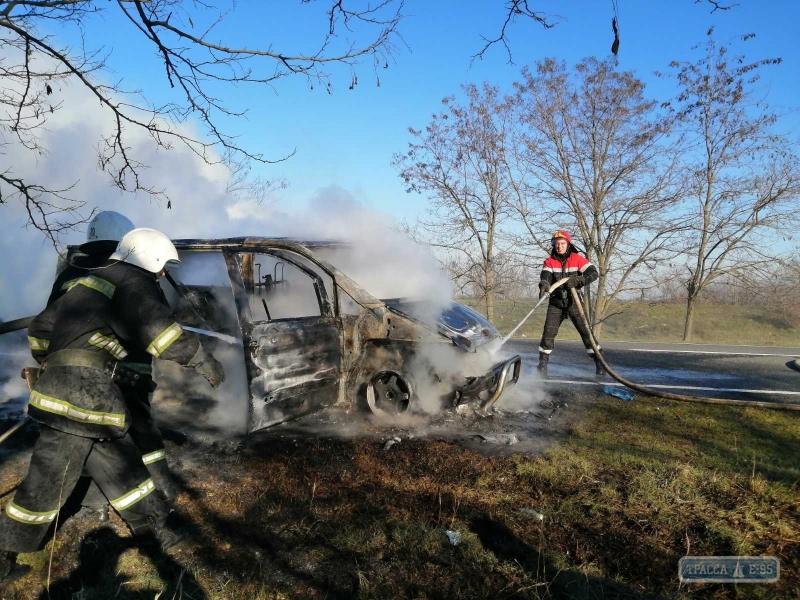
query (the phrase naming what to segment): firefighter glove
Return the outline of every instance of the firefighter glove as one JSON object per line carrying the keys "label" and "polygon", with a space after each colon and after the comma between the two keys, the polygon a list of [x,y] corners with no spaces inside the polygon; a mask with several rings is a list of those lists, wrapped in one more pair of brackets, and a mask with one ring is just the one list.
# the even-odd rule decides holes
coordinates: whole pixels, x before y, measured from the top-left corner
{"label": "firefighter glove", "polygon": [[222,364],[210,353],[205,353],[204,359],[201,363],[194,365],[195,371],[203,376],[209,383],[213,389],[217,388],[225,381],[225,373]]}
{"label": "firefighter glove", "polygon": [[540,286],[539,289],[539,294],[538,299],[541,300],[547,293],[549,288],[546,286]]}
{"label": "firefighter glove", "polygon": [[583,287],[585,283],[585,279],[583,275],[578,275],[570,278],[564,285],[568,288],[579,288]]}

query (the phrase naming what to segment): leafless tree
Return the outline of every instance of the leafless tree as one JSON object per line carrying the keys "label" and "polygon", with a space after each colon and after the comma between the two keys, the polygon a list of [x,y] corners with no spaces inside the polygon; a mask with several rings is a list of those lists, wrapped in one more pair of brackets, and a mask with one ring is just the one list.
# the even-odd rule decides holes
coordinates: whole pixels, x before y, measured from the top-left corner
{"label": "leafless tree", "polygon": [[[493,46],[500,45],[504,50],[509,64],[514,64],[510,35],[513,26],[519,21],[525,21],[532,22],[545,29],[551,29],[565,20],[562,16],[550,13],[546,9],[552,6],[536,0],[503,0],[503,9],[500,13],[502,22],[495,34],[482,36],[483,46],[471,59],[482,59]],[[620,20],[618,0],[607,0],[607,4],[611,21],[611,26],[610,30],[613,36],[610,48],[613,55],[617,56],[620,45]],[[725,2],[718,0],[694,0],[694,4],[699,5],[710,6],[712,14],[718,11],[727,11],[737,7],[738,3]],[[675,4],[675,0],[669,0],[670,4]]]}
{"label": "leafless tree", "polygon": [[658,113],[656,102],[645,97],[644,83],[631,72],[618,70],[613,59],[602,61],[589,57],[568,71],[566,65],[551,58],[538,63],[534,71],[523,70],[523,81],[517,85],[516,108],[521,123],[518,161],[525,185],[512,201],[523,232],[519,243],[545,248],[555,226],[571,230],[599,271],[597,290],[589,305],[592,324],[598,334],[604,320],[621,310],[618,301],[631,291],[639,292],[655,284],[651,274],[658,264],[675,256],[680,250],[675,241],[685,224],[671,213],[681,197],[676,173],[678,143],[672,136],[672,122]]}
{"label": "leafless tree", "polygon": [[511,114],[498,89],[487,84],[480,88],[474,85],[463,86],[467,103],[461,104],[451,97],[443,100],[444,108],[424,130],[408,129],[414,139],[406,153],[396,154],[393,163],[407,187],[407,191],[428,194],[431,203],[427,215],[418,221],[416,229],[417,238],[423,240],[439,250],[457,283],[475,290],[485,304],[487,316],[490,320],[494,318],[495,297],[503,291],[503,284],[513,272],[508,249],[502,246],[500,230],[509,213],[509,195],[511,186],[502,159],[513,123]]}
{"label": "leafless tree", "polygon": [[647,295],[652,301],[664,303],[677,304],[684,303],[686,296],[686,289],[682,282],[682,267],[675,263],[663,264],[658,267],[653,275],[655,286],[647,291]]}
{"label": "leafless tree", "polygon": [[729,44],[721,45],[714,41],[710,29],[707,42],[702,46],[703,56],[696,62],[672,63],[679,87],[676,109],[694,145],[692,151],[686,153],[684,168],[690,179],[688,211],[691,217],[691,255],[686,282],[687,300],[684,340],[692,339],[695,304],[707,286],[721,277],[753,270],[780,255],[780,234],[789,235],[798,222],[797,200],[800,195],[800,160],[796,143],[775,131],[779,116],[765,104],[763,91],[757,88],[760,68],[779,63],[781,59],[770,59],[747,63],[743,57],[729,56]]}
{"label": "leafless tree", "polygon": [[[163,150],[183,145],[208,163],[225,162],[242,176],[252,164],[282,161],[288,156],[268,156],[240,144],[235,136],[222,126],[229,117],[240,117],[246,113],[216,95],[226,88],[250,84],[272,86],[288,76],[304,77],[310,86],[332,91],[332,70],[337,64],[347,70],[347,82],[351,88],[357,84],[357,65],[366,60],[375,71],[386,66],[398,39],[397,28],[402,18],[403,0],[378,0],[377,4],[359,0],[327,0],[325,26],[313,47],[306,50],[279,48],[268,40],[256,47],[243,47],[237,39],[221,40],[216,31],[229,11],[204,0],[117,0],[109,3],[86,0],[0,0],[0,153],[5,154],[0,172],[0,204],[18,198],[27,208],[30,223],[52,237],[81,220],[75,212],[82,203],[68,195],[73,182],[67,182],[58,190],[18,175],[10,149],[26,151],[37,157],[48,153],[41,137],[49,117],[64,106],[58,95],[58,84],[69,80],[83,87],[113,121],[113,128],[98,144],[98,163],[118,189],[163,197],[163,191],[148,186],[142,174],[147,165],[139,161],[127,140],[134,129],[144,132]],[[148,90],[128,90],[120,82],[111,82],[106,71],[107,50],[87,46],[93,31],[104,26],[102,13],[116,10],[130,29],[125,38],[135,40],[140,55],[156,52],[163,62],[162,75],[174,93],[169,102],[159,105],[148,100]],[[190,119],[201,124],[201,135],[195,136],[180,124]],[[84,40],[82,44],[71,46],[48,30],[64,31],[64,38]],[[256,182],[255,192],[266,190],[277,182]],[[346,41],[342,33],[362,41]],[[241,190],[242,180],[234,185]]]}

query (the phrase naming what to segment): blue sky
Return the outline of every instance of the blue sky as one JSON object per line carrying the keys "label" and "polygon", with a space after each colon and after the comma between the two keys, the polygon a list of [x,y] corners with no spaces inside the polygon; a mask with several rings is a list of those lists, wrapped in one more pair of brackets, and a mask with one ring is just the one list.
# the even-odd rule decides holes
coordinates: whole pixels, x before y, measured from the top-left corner
{"label": "blue sky", "polygon": [[[546,31],[530,21],[520,21],[509,31],[516,65],[509,65],[502,47],[496,46],[485,58],[470,65],[470,57],[482,47],[480,36],[497,33],[503,17],[501,1],[407,0],[405,12],[410,16],[399,27],[408,48],[400,46],[389,69],[380,71],[380,88],[369,64],[359,67],[359,86],[349,92],[349,72],[345,69],[333,69],[334,94],[330,95],[320,88],[311,91],[302,78],[279,80],[274,90],[260,87],[221,90],[232,109],[249,109],[248,121],[228,121],[228,130],[241,135],[242,144],[276,158],[296,148],[298,153],[286,163],[262,168],[264,176],[285,176],[292,186],[280,194],[280,202],[287,207],[304,202],[323,186],[338,185],[351,191],[363,204],[389,212],[399,219],[410,218],[425,209],[425,198],[407,194],[390,163],[393,153],[404,151],[410,138],[406,128],[425,126],[445,95],[458,94],[461,83],[486,81],[509,89],[522,66],[551,55],[573,63],[588,55],[607,56],[611,42],[612,0],[533,0],[532,5],[564,17],[557,27]],[[621,34],[620,65],[634,70],[647,82],[650,95],[664,99],[672,93],[672,82],[651,76],[656,69],[666,70],[669,61],[692,59],[691,46],[704,40],[706,31],[713,24],[721,41],[755,31],[757,38],[737,47],[751,59],[781,56],[784,64],[766,70],[764,81],[771,102],[795,109],[800,56],[794,30],[800,19],[800,3],[795,0],[741,0],[733,10],[710,13],[710,5],[689,0],[618,0]],[[321,1],[302,4],[297,0],[242,0],[218,32],[220,37],[259,47],[273,41],[276,48],[313,49],[324,29],[323,10],[328,3]],[[139,37],[111,4],[102,28],[93,28],[88,43],[112,48],[110,80],[123,75],[125,86],[144,89],[155,100],[169,100],[172,93],[165,84],[163,67],[149,47],[144,54]]]}

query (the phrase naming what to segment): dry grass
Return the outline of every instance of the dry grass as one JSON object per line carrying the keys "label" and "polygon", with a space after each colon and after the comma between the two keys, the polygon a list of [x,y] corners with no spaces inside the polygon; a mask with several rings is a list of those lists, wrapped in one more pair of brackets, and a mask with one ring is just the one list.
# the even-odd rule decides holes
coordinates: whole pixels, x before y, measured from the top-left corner
{"label": "dry grass", "polygon": [[[109,530],[69,522],[57,539],[51,598],[268,599],[383,598],[793,598],[800,597],[800,420],[797,416],[746,409],[647,402],[623,403],[611,399],[596,401],[570,427],[570,437],[543,456],[486,457],[453,444],[407,440],[385,452],[377,441],[254,439],[236,452],[183,447],[174,451],[182,459],[177,470],[189,490],[180,507],[201,530],[194,548],[176,559],[156,558],[134,547],[118,522]],[[688,551],[692,555],[766,554],[780,557],[782,578],[777,585],[739,586],[710,585],[679,588],[676,563]],[[6,599],[42,598],[47,551],[27,557],[35,571],[5,595]],[[460,532],[460,545],[449,545],[445,530]],[[530,507],[546,515],[543,524],[521,509]]]}
{"label": "dry grass", "polygon": [[[800,346],[800,316],[795,312],[752,306],[723,306],[712,304],[700,304],[696,310],[694,342],[712,344],[739,344],[793,346]],[[636,302],[627,306],[623,313],[610,317],[603,325],[601,336],[604,341],[681,342],[683,333],[685,306],[678,304],[655,304]],[[513,300],[505,299],[497,302],[494,324],[504,334],[511,330],[527,313],[536,302],[529,300]],[[515,336],[530,339],[540,339],[547,305],[542,305]],[[570,322],[564,322],[559,338],[578,340],[579,336]],[[481,306],[472,299],[460,300],[481,312]]]}

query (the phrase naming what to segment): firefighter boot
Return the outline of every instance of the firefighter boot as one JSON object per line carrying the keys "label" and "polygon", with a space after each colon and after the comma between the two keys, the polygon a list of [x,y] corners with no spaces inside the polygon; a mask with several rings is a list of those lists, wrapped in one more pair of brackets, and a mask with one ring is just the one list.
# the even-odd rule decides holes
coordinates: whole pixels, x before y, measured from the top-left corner
{"label": "firefighter boot", "polygon": [[91,506],[82,506],[80,510],[75,514],[75,518],[79,519],[88,518],[86,519],[96,520],[101,523],[105,523],[109,521],[109,513],[108,504],[99,507]]}
{"label": "firefighter boot", "polygon": [[[602,365],[600,361],[597,357],[593,357],[594,359],[596,369],[595,374],[596,378],[602,378],[605,376],[606,372],[605,368]],[[602,351],[598,354],[602,355]]]}
{"label": "firefighter boot", "polygon": [[180,551],[191,539],[195,531],[190,524],[182,522],[181,518],[173,511],[165,518],[157,519],[151,516],[147,518],[128,523],[135,536],[139,537],[145,540],[154,540],[160,547],[163,552],[170,554]]}
{"label": "firefighter boot", "polygon": [[539,356],[539,362],[537,368],[542,378],[547,378],[547,367],[549,359],[549,354],[540,351]]}
{"label": "firefighter boot", "polygon": [[159,483],[161,487],[157,489],[157,492],[168,506],[172,507],[176,496],[181,492],[177,485],[170,476],[161,481]]}
{"label": "firefighter boot", "polygon": [[166,553],[174,553],[179,551],[185,546],[188,541],[187,535],[179,529],[174,529],[167,526],[157,526],[153,525],[153,533],[161,548]]}
{"label": "firefighter boot", "polygon": [[25,575],[31,568],[26,565],[17,565],[16,562],[17,553],[9,551],[0,551],[0,589]]}
{"label": "firefighter boot", "polygon": [[162,525],[156,525],[156,519],[150,517],[133,520],[128,520],[128,524],[134,536],[146,544],[151,544],[158,545],[163,552],[168,553],[184,544],[183,536],[174,534],[167,528]]}

